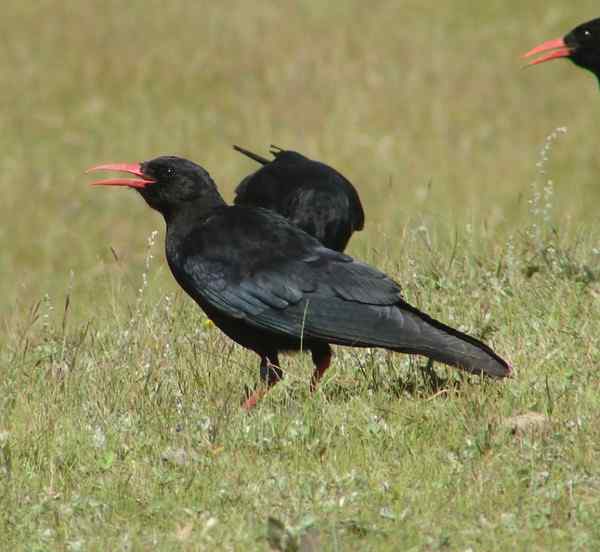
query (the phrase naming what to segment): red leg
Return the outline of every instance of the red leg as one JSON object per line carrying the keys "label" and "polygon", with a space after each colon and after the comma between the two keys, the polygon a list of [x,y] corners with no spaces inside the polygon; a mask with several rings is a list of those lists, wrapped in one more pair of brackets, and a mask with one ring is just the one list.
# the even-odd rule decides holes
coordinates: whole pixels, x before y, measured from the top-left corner
{"label": "red leg", "polygon": [[277,365],[278,363],[277,355],[272,355],[273,359],[277,364],[273,363],[267,356],[261,357],[261,369],[260,374],[263,385],[254,391],[250,397],[243,403],[242,408],[244,411],[248,412],[254,408],[257,404],[268,392],[272,387],[282,379],[283,375],[281,370]]}
{"label": "red leg", "polygon": [[257,404],[268,392],[269,388],[261,388],[254,391],[252,395],[243,403],[242,408],[244,411],[248,412],[255,408]]}
{"label": "red leg", "polygon": [[326,350],[317,352],[313,351],[312,355],[315,366],[315,370],[313,373],[310,384],[310,390],[314,393],[323,375],[330,365],[332,354],[330,347],[328,346]]}

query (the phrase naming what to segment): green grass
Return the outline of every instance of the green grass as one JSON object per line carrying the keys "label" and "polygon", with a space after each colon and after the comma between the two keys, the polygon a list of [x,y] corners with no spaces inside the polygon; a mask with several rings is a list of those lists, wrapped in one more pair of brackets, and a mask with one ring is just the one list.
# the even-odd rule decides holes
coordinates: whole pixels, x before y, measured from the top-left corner
{"label": "green grass", "polygon": [[[7,0],[0,21],[1,174],[0,231],[0,550],[284,550],[509,550],[594,549],[600,546],[600,349],[600,237],[597,225],[600,96],[594,79],[565,61],[520,71],[519,53],[598,14],[594,2],[579,2],[577,12],[563,1],[428,4],[414,1],[282,2],[40,2],[30,5]],[[407,300],[448,323],[482,337],[515,366],[515,379],[505,383],[481,382],[436,365],[438,375],[449,379],[441,389],[433,388],[418,371],[424,360],[385,352],[337,349],[332,367],[314,398],[308,392],[311,365],[303,355],[283,359],[286,378],[250,417],[239,412],[244,389],[258,381],[258,359],[221,335],[175,284],[162,257],[163,223],[133,192],[91,189],[81,172],[93,163],[147,159],[164,152],[187,156],[208,167],[226,197],[253,165],[230,149],[234,142],[263,152],[270,143],[293,148],[340,168],[362,191],[368,227],[351,242],[351,253],[380,267],[403,284]],[[541,427],[514,433],[510,418],[533,411],[548,417]],[[542,165],[537,167],[547,136],[563,125]]]}

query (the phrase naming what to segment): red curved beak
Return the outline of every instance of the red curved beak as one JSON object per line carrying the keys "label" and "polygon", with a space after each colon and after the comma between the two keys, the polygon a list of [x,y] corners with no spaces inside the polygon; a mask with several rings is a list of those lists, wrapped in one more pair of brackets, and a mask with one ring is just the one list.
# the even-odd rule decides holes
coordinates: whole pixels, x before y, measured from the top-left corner
{"label": "red curved beak", "polygon": [[95,181],[90,184],[92,185],[113,186],[126,186],[134,188],[143,188],[150,184],[156,183],[156,181],[144,175],[141,169],[141,164],[137,163],[130,164],[124,163],[117,163],[113,164],[108,164],[98,165],[90,168],[85,171],[85,174],[97,171],[106,171],[123,172],[135,175],[140,178],[114,178]]}
{"label": "red curved beak", "polygon": [[547,54],[540,57],[527,63],[527,66],[535,65],[554,59],[565,57],[569,57],[573,50],[567,46],[563,38],[557,38],[559,39],[548,40],[537,46],[523,55],[522,58],[528,58],[540,53],[548,52]]}

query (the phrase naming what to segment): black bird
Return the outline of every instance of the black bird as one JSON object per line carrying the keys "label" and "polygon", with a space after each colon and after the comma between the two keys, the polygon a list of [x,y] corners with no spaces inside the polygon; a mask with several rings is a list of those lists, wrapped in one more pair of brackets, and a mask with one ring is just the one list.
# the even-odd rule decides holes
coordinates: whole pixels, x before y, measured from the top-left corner
{"label": "black bird", "polygon": [[567,58],[577,65],[592,72],[600,80],[600,18],[596,18],[576,27],[568,33],[564,37],[546,41],[524,54],[523,58],[528,58],[538,54],[545,54],[529,62],[528,65],[534,65],[557,58]]}
{"label": "black bird", "polygon": [[436,321],[404,301],[398,284],[377,269],[324,246],[317,240],[275,212],[261,208],[226,205],[207,171],[194,163],[178,157],[164,156],[139,164],[117,164],[92,167],[89,171],[105,170],[131,172],[136,178],[113,178],[92,183],[98,185],[128,186],[136,189],[150,206],[163,214],[166,224],[166,257],[175,279],[225,334],[241,345],[256,352],[261,358],[261,377],[265,385],[244,403],[245,410],[254,407],[259,398],[283,377],[278,356],[281,351],[311,351],[315,369],[310,385],[313,390],[330,364],[331,344],[359,347],[380,347],[400,352],[419,354],[474,373],[495,377],[507,377],[511,371],[510,365],[482,342]]}
{"label": "black bird", "polygon": [[310,159],[294,151],[284,150],[272,145],[270,152],[275,158],[270,160],[238,146],[232,146],[238,151],[264,166],[243,179],[236,189],[235,205],[267,208],[277,212],[316,238],[327,247],[339,251],[344,251],[353,232],[362,230],[364,226],[364,213],[358,193],[352,184],[340,173],[328,165]]}

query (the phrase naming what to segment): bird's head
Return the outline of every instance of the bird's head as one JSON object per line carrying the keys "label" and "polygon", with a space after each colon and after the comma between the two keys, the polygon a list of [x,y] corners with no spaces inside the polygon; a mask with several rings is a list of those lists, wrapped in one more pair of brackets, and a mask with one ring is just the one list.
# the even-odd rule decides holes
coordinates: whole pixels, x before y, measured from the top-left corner
{"label": "bird's head", "polygon": [[106,171],[122,172],[134,175],[134,178],[112,178],[95,181],[91,185],[106,186],[124,186],[133,188],[140,193],[149,206],[166,215],[176,211],[185,205],[208,199],[220,198],[215,184],[206,170],[193,162],[183,158],[172,156],[162,156],[140,163],[125,163],[105,164],[92,167],[85,172]]}
{"label": "bird's head", "polygon": [[546,41],[524,54],[523,58],[529,58],[539,54],[544,55],[529,62],[528,65],[534,65],[554,59],[565,57],[569,59],[577,65],[592,72],[600,79],[600,18],[596,18],[575,28],[563,37]]}

